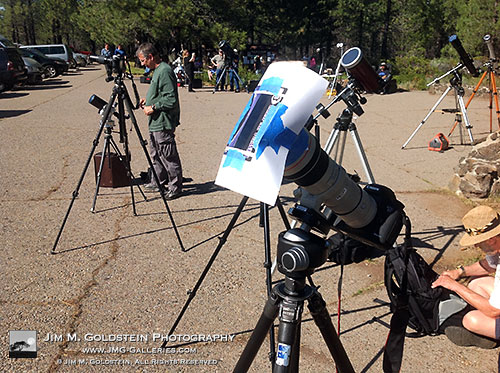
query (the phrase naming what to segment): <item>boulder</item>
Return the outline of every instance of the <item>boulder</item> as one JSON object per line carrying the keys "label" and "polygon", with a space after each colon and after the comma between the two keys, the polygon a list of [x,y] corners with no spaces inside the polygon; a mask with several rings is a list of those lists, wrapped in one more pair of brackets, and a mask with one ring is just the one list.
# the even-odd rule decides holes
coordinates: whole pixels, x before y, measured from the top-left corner
{"label": "boulder", "polygon": [[482,142],[475,145],[467,157],[460,158],[458,166],[455,169],[455,173],[449,184],[449,188],[456,193],[467,198],[485,198],[495,195],[500,195],[500,130],[491,134]]}

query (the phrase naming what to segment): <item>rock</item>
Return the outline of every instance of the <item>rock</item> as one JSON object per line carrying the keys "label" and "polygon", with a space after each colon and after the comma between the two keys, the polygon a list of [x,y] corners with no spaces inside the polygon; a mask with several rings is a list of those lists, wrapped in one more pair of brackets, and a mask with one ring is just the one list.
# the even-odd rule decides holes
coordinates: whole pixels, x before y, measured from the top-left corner
{"label": "rock", "polygon": [[467,157],[460,159],[458,165],[455,169],[456,172],[449,184],[449,189],[458,194],[462,194],[468,198],[486,198],[493,194],[500,195],[500,140],[499,131],[490,134],[484,141],[475,145]]}

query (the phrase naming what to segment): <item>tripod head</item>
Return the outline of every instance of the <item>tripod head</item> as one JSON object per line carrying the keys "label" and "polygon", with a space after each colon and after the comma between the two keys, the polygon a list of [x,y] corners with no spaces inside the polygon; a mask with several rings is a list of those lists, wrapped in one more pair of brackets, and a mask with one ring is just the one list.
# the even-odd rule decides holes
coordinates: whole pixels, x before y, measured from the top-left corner
{"label": "tripod head", "polygon": [[[438,82],[445,77],[451,74],[455,75],[452,79],[454,83],[460,82],[462,81],[461,76],[460,70],[461,70],[465,67],[464,64],[460,63],[455,66],[455,67],[448,71],[444,74],[434,79],[434,80],[427,84],[427,88],[428,87]],[[451,79],[449,83],[452,83]]]}
{"label": "tripod head", "polygon": [[351,78],[346,86],[326,107],[320,103],[316,107],[318,112],[315,116],[311,116],[304,127],[309,131],[317,121],[320,115],[321,116],[326,119],[330,116],[330,112],[328,110],[332,105],[341,100],[346,104],[347,108],[351,113],[351,119],[352,117],[352,112],[359,116],[361,116],[364,112],[364,111],[361,105],[363,105],[367,102],[366,98],[361,96],[361,93],[358,87],[358,84],[354,78]]}

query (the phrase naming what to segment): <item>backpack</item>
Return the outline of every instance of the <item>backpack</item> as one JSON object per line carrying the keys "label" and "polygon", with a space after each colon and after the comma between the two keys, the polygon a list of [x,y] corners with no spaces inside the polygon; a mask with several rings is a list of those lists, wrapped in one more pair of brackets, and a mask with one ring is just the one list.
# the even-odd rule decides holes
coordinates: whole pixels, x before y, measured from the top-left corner
{"label": "backpack", "polygon": [[460,325],[464,314],[470,310],[467,304],[453,292],[443,287],[431,288],[432,283],[440,276],[431,267],[416,251],[411,245],[411,229],[409,219],[405,217],[406,234],[404,244],[390,249],[386,252],[384,272],[384,282],[390,301],[390,307],[393,314],[390,324],[390,330],[384,350],[383,369],[385,373],[399,372],[401,366],[407,325],[414,330],[413,337],[442,334],[448,325],[456,323]]}
{"label": "backpack", "polygon": [[[399,246],[390,250],[386,253],[384,273],[384,282],[390,301],[391,312],[395,312],[398,305],[398,298],[403,294],[402,286],[406,268],[407,280],[407,286],[408,308],[409,314],[408,325],[416,332],[416,336],[423,335],[434,335],[442,333],[439,323],[439,306],[440,302],[450,299],[452,292],[447,289],[442,287],[432,288],[431,285],[439,276],[413,248],[408,248],[406,254],[404,247]],[[405,266],[405,254],[408,255],[408,262]]]}

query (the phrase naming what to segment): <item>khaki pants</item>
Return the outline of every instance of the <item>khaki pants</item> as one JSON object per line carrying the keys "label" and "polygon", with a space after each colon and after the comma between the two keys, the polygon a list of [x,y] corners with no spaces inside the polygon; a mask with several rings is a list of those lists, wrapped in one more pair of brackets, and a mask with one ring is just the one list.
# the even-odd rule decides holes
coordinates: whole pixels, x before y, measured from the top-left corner
{"label": "khaki pants", "polygon": [[[150,132],[150,155],[152,159],[154,169],[158,177],[161,184],[165,184],[168,180],[168,187],[174,194],[182,191],[182,171],[180,158],[176,147],[174,131],[169,130]],[[153,184],[157,184],[153,177],[151,181]]]}

